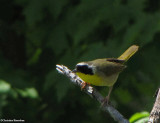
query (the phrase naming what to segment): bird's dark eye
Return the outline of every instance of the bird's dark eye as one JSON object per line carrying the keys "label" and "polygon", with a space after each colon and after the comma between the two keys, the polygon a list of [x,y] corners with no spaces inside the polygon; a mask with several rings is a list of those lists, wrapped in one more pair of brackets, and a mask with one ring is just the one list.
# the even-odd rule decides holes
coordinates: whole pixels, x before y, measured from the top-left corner
{"label": "bird's dark eye", "polygon": [[87,65],[77,65],[76,67],[77,71],[82,73],[87,74],[93,75],[93,72],[92,68]]}

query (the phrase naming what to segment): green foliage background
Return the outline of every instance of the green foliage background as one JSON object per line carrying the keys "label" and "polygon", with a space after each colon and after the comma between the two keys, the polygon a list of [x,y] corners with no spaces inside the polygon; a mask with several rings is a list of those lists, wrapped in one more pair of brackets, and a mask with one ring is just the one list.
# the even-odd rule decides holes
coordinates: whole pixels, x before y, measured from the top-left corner
{"label": "green foliage background", "polygon": [[[128,67],[120,76],[114,87],[111,97],[111,101],[115,108],[119,110],[126,118],[130,118],[134,113],[144,111],[151,111],[154,100],[153,96],[160,83],[160,34],[160,1],[156,0],[0,0],[0,118],[7,119],[23,119],[27,122],[32,123],[36,122],[39,123],[62,123],[111,123],[115,121],[107,114],[100,110],[100,105],[83,92],[76,86],[70,83],[68,78],[57,73],[55,69],[55,64],[62,64],[66,65],[72,70],[77,62],[91,60],[96,58],[113,57],[117,57],[132,44],[136,44],[140,46],[140,50],[127,63]],[[104,87],[96,87],[105,97],[108,90]]]}

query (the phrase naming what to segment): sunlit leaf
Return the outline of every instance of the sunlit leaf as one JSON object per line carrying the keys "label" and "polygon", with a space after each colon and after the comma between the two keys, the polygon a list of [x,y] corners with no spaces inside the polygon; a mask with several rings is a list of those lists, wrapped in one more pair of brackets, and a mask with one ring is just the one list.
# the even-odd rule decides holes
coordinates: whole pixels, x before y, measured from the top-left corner
{"label": "sunlit leaf", "polygon": [[11,87],[11,85],[5,81],[4,80],[0,80],[0,95],[2,93],[6,93],[10,91]]}
{"label": "sunlit leaf", "polygon": [[34,88],[27,88],[23,90],[21,89],[16,89],[19,94],[23,97],[27,97],[26,98],[28,97],[29,98],[38,98],[38,93],[36,89]]}
{"label": "sunlit leaf", "polygon": [[148,112],[141,112],[139,113],[135,113],[134,116],[133,114],[129,120],[131,123],[136,123],[134,122],[138,123],[142,123],[143,122],[139,122],[137,121],[140,120],[142,121],[142,119],[145,120],[142,118],[146,118],[144,119],[148,118],[149,114]]}

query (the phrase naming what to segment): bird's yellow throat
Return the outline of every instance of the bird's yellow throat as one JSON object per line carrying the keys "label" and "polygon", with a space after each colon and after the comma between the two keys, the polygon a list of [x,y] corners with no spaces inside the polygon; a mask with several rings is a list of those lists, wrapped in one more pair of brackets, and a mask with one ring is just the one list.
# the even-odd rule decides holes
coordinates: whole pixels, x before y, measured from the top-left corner
{"label": "bird's yellow throat", "polygon": [[85,74],[80,72],[76,72],[76,74],[86,82],[89,84],[91,84],[97,86],[111,86],[115,83],[117,79],[119,74],[111,75],[113,76],[103,77],[99,76],[95,74],[93,75]]}

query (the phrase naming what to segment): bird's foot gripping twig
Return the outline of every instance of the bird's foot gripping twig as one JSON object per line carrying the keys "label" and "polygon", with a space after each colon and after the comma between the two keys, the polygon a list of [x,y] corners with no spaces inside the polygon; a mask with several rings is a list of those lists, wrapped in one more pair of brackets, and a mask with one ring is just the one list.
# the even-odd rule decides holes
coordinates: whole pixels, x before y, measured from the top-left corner
{"label": "bird's foot gripping twig", "polygon": [[86,82],[82,82],[81,85],[81,91],[84,90],[87,85],[87,83]]}

